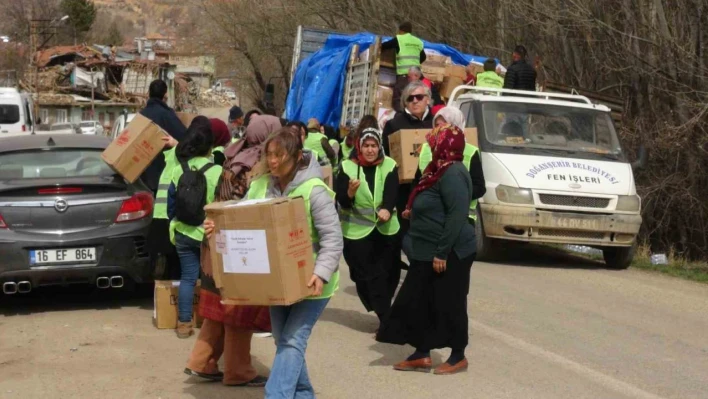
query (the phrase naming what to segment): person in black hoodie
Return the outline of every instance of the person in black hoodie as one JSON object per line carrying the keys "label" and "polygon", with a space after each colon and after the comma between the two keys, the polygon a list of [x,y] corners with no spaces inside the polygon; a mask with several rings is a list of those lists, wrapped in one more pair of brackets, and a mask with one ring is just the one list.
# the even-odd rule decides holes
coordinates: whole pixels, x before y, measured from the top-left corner
{"label": "person in black hoodie", "polygon": [[[404,90],[401,99],[401,105],[404,111],[398,113],[384,126],[382,144],[386,155],[390,155],[389,136],[394,133],[402,129],[432,129],[433,123],[433,116],[430,110],[431,91],[425,84],[420,81],[416,81],[409,84]],[[396,207],[399,210],[405,209],[406,204],[412,188],[412,183],[400,183],[398,196]],[[402,248],[402,241],[408,230],[409,226],[409,220],[401,218],[400,211],[398,215],[400,230],[398,237],[399,243]],[[405,267],[402,261],[401,267]]]}
{"label": "person in black hoodie", "polygon": [[[186,136],[187,129],[177,116],[174,110],[169,107],[165,102],[167,91],[167,86],[165,82],[161,80],[154,80],[149,87],[149,98],[145,108],[139,113],[151,120],[171,136],[165,138],[165,150],[173,147]],[[156,194],[158,187],[160,176],[165,166],[165,160],[164,156],[161,152],[145,170],[141,177],[142,181]]]}
{"label": "person in black hoodie", "polygon": [[514,50],[512,56],[513,62],[507,69],[503,88],[508,89],[532,91],[536,91],[536,78],[537,74],[533,66],[528,63],[526,59],[527,55],[527,51],[524,46],[519,45]]}

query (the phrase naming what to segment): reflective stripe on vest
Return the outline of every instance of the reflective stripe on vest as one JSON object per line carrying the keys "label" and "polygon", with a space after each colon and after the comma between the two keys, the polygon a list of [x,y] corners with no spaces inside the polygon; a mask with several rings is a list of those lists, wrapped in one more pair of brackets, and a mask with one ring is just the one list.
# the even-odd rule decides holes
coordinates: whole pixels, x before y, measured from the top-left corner
{"label": "reflective stripe on vest", "polygon": [[396,56],[396,70],[397,75],[406,75],[411,67],[420,66],[420,53],[424,48],[423,41],[409,33],[405,34],[396,36],[399,46],[399,50]]}
{"label": "reflective stripe on vest", "polygon": [[[204,236],[204,230],[202,226],[193,226],[185,224],[174,218],[170,224],[170,238],[172,243],[175,244],[175,232],[178,232],[195,240],[201,242]],[[208,204],[213,202],[218,181],[222,173],[222,166],[215,165],[208,169],[205,174],[207,184],[206,203]],[[211,161],[203,157],[196,157],[191,159],[187,163],[189,168],[198,170]],[[173,171],[171,184],[177,187],[179,180],[183,173],[182,167],[178,164],[174,167]]]}
{"label": "reflective stripe on vest", "polygon": [[476,86],[479,87],[498,88],[502,88],[504,84],[504,80],[494,71],[487,71],[477,74],[477,81]]}
{"label": "reflective stripe on vest", "polygon": [[[419,170],[423,173],[428,164],[432,161],[432,152],[428,143],[424,143],[421,147],[419,158]],[[466,143],[463,155],[463,163],[469,172],[472,156],[479,151],[478,148],[468,143]],[[477,220],[476,208],[477,206],[478,200],[476,199],[471,201],[469,211],[469,218],[475,221]]]}
{"label": "reflective stripe on vest", "polygon": [[[313,247],[315,262],[319,248],[319,236],[315,227],[311,211],[310,196],[313,189],[319,186],[325,189],[332,199],[334,199],[335,194],[320,178],[312,178],[302,183],[289,193],[287,197],[303,197]],[[271,178],[271,174],[264,174],[250,184],[246,199],[263,199],[267,197],[268,188]],[[331,298],[339,287],[339,271],[336,271],[331,277],[327,284],[323,286],[322,295],[315,297],[309,297],[305,299],[318,299]]]}
{"label": "reflective stripe on vest", "polygon": [[153,214],[153,219],[168,219],[167,208],[167,200],[168,192],[172,178],[174,167],[179,164],[175,155],[175,148],[172,148],[164,152],[165,166],[160,177],[155,202]]}
{"label": "reflective stripe on vest", "polygon": [[362,182],[353,198],[353,209],[340,209],[340,220],[344,237],[354,240],[361,239],[368,236],[375,228],[383,235],[389,236],[397,234],[400,229],[396,211],[392,212],[391,217],[387,223],[379,223],[377,214],[381,207],[383,200],[383,193],[387,176],[396,166],[396,161],[386,156],[383,162],[376,167],[374,193],[372,194],[363,172],[359,170],[359,166],[351,160],[345,160],[342,164],[342,171],[348,175],[350,179],[358,179]]}

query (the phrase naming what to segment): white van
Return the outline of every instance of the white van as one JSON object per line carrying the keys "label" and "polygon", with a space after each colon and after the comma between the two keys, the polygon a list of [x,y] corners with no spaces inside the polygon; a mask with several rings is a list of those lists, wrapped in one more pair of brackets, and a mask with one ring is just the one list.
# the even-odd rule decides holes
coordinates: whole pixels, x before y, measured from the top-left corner
{"label": "white van", "polygon": [[638,161],[630,165],[620,145],[609,108],[603,105],[594,104],[585,96],[460,86],[452,93],[450,105],[459,107],[467,117],[467,128],[476,128],[487,190],[479,202],[477,229],[478,257],[488,257],[498,248],[499,240],[584,245],[602,249],[607,267],[618,269],[628,268],[636,246],[636,239],[642,220],[640,213],[641,200],[636,191],[632,167],[642,167],[646,160],[646,152],[642,147]]}
{"label": "white van", "polygon": [[35,130],[31,95],[27,93],[21,93],[15,88],[9,88],[5,87],[0,89],[0,138],[28,134],[33,134]]}
{"label": "white van", "polygon": [[116,119],[113,125],[111,132],[111,140],[114,140],[125,128],[132,120],[136,114],[134,113],[127,113],[123,112]]}

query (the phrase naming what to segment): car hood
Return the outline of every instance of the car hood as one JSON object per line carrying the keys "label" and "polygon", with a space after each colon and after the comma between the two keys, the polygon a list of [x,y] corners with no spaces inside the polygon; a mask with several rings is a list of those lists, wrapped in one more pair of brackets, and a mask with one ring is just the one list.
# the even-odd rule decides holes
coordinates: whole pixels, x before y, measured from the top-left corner
{"label": "car hood", "polygon": [[495,153],[491,156],[510,172],[519,187],[541,190],[576,192],[616,195],[631,195],[635,193],[634,180],[631,165],[624,162],[601,161],[561,157]]}

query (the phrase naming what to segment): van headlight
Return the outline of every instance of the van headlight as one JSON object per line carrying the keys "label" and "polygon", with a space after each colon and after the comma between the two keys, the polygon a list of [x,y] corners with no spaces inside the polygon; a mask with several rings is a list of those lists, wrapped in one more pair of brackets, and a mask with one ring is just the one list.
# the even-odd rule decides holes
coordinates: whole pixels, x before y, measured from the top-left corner
{"label": "van headlight", "polygon": [[518,188],[508,186],[504,185],[498,185],[495,190],[497,198],[500,202],[516,204],[534,204],[532,193],[530,189]]}
{"label": "van headlight", "polygon": [[618,196],[617,207],[616,205],[616,210],[620,211],[635,212],[639,212],[641,204],[641,200],[639,196],[635,195],[631,195],[629,196]]}

